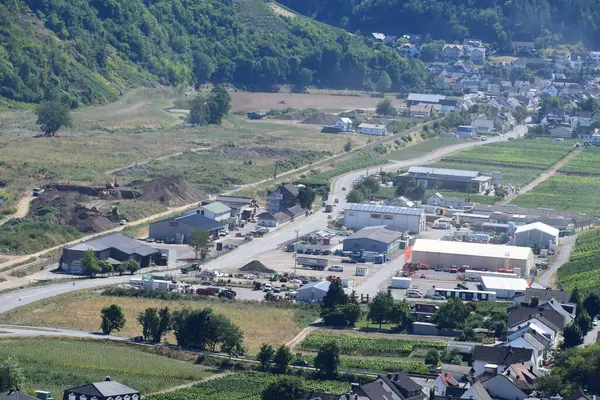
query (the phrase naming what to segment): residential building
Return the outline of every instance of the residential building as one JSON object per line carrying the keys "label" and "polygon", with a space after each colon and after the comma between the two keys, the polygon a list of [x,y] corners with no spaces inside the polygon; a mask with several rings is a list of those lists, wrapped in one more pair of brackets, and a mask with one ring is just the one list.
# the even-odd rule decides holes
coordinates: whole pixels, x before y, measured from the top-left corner
{"label": "residential building", "polygon": [[71,388],[64,391],[62,400],[135,400],[140,400],[140,392],[137,390],[126,386],[120,383],[111,380],[108,376],[104,382],[97,382]]}
{"label": "residential building", "polygon": [[488,188],[492,179],[491,177],[483,175],[478,171],[473,171],[459,170],[440,168],[412,166],[407,172],[396,177],[396,181],[408,182],[414,179],[426,189],[435,187],[440,189],[459,190],[466,191],[470,190],[480,192],[482,192]]}
{"label": "residential building", "polygon": [[507,369],[506,372],[502,374],[499,372],[488,378],[481,380],[482,385],[489,395],[494,399],[498,399],[523,400],[529,396],[519,388],[518,380],[516,376],[512,377]]}
{"label": "residential building", "polygon": [[396,47],[396,51],[400,54],[406,57],[417,58],[420,56],[421,52],[419,47],[412,43],[405,43],[400,46]]}
{"label": "residential building", "polygon": [[592,62],[597,65],[600,65],[600,51],[592,51],[587,54]]}
{"label": "residential building", "polygon": [[457,133],[460,139],[469,139],[473,138],[476,134],[477,132],[477,128],[473,126],[469,125],[462,125],[457,127]]}
{"label": "residential building", "polygon": [[170,243],[188,244],[191,234],[198,229],[206,231],[214,238],[218,237],[219,231],[227,228],[227,223],[222,221],[216,221],[200,214],[200,209],[194,213],[179,217],[173,217],[151,223],[149,227],[149,237]]}
{"label": "residential building", "polygon": [[519,348],[514,348],[510,346],[490,347],[492,346],[476,346],[473,353],[473,362],[474,376],[478,376],[486,373],[486,367],[492,364],[495,368],[495,373],[500,374],[504,372],[510,365],[523,362],[527,367],[533,363],[533,352],[531,349]]}
{"label": "residential building", "polygon": [[512,41],[511,44],[511,49],[514,51],[527,50],[533,52],[536,50],[535,45],[535,43],[530,41]]}
{"label": "residential building", "polygon": [[383,206],[366,204],[348,203],[345,208],[344,219],[344,224],[347,228],[358,230],[370,226],[390,226],[396,229],[407,231],[411,233],[419,233],[425,230],[425,210],[417,208],[411,208],[391,206]]}
{"label": "residential building", "polygon": [[345,133],[349,132],[353,132],[354,128],[353,126],[353,122],[350,118],[346,118],[344,117],[339,119],[332,125],[336,128],[341,132],[345,132]]}
{"label": "residential building", "polygon": [[465,55],[464,49],[464,45],[449,44],[445,44],[439,55],[441,59],[448,60],[457,60]]}
{"label": "residential building", "polygon": [[[511,341],[504,344],[506,346],[510,346],[514,348],[527,348],[532,350],[534,364],[532,365],[538,366],[542,366],[544,359],[545,361],[547,350],[547,344],[546,338],[542,335],[533,330],[533,331],[525,333],[515,338]],[[549,344],[548,347],[549,350]]]}
{"label": "residential building", "polygon": [[454,398],[458,398],[463,395],[469,386],[469,382],[462,382],[454,378],[452,374],[446,372],[438,375],[434,383],[434,395],[445,398],[450,397]]}
{"label": "residential building", "polygon": [[200,214],[210,219],[217,221],[227,221],[231,216],[231,208],[224,204],[218,201],[216,201],[204,205],[199,208]]}
{"label": "residential building", "polygon": [[266,211],[261,213],[256,216],[258,226],[270,227],[276,228],[285,223],[290,221],[291,217],[284,212],[280,212],[274,213]]}
{"label": "residential building", "polygon": [[483,386],[480,381],[476,381],[473,385],[471,385],[467,391],[465,391],[461,397],[461,399],[470,400],[492,400],[492,398]]}
{"label": "residential building", "polygon": [[411,118],[421,118],[425,119],[430,118],[433,111],[434,111],[434,107],[438,107],[439,111],[442,108],[438,105],[420,103],[416,105],[410,106],[409,111]]}
{"label": "residential building", "polygon": [[571,291],[559,290],[555,290],[546,288],[542,289],[536,289],[528,288],[525,292],[523,303],[529,304],[533,301],[534,297],[539,305],[543,304],[547,302],[551,299],[555,299],[559,303],[569,303],[571,295]]}
{"label": "residential building", "polygon": [[428,104],[440,104],[441,100],[447,97],[443,95],[431,94],[409,93],[407,100],[407,107],[421,103]]}
{"label": "residential building", "polygon": [[469,197],[454,197],[444,196],[437,192],[433,194],[426,198],[426,204],[430,206],[446,207],[450,208],[459,209],[464,209],[462,208],[473,206],[474,202],[473,203]]}
{"label": "residential building", "polygon": [[291,184],[285,184],[278,187],[278,188],[267,195],[267,211],[273,214],[284,211],[285,210],[296,205],[298,202],[298,197],[299,189],[295,185]]}
{"label": "residential building", "polygon": [[126,261],[133,260],[139,263],[142,268],[148,267],[157,262],[161,254],[159,250],[135,240],[119,234],[111,234],[76,244],[63,247],[62,256],[59,263],[62,270],[69,273],[76,274],[84,273],[82,261],[87,250],[92,250],[98,260],[108,261],[114,266],[118,265]]}
{"label": "residential building", "polygon": [[573,136],[573,130],[570,126],[566,125],[561,125],[554,127],[550,128],[548,132],[550,137],[559,138],[572,138]]}
{"label": "residential building", "polygon": [[454,377],[455,380],[460,381],[466,381],[471,378],[474,372],[475,372],[473,368],[469,366],[449,364],[442,364],[438,369],[441,373],[445,373],[450,374]]}
{"label": "residential building", "polygon": [[478,133],[492,133],[494,130],[494,121],[484,116],[480,115],[472,120],[471,126],[475,128],[476,129]]}
{"label": "residential building", "polygon": [[552,248],[558,244],[559,230],[541,222],[536,222],[534,223],[520,226],[515,230],[514,239],[514,244],[518,246],[528,246],[534,248],[543,248],[545,249]]}
{"label": "residential building", "polygon": [[353,386],[352,394],[355,394],[357,399],[366,400],[425,400],[426,396],[423,392],[423,388],[415,382],[404,372],[398,372],[385,375],[380,375],[372,382],[358,386]]}
{"label": "residential building", "polygon": [[[43,397],[35,397],[28,395],[25,393],[19,391],[19,392],[12,390],[8,390],[6,391],[0,392],[0,400],[39,400]],[[37,395],[39,391],[36,391],[36,395]]]}
{"label": "residential building", "polygon": [[296,301],[301,302],[320,302],[325,295],[326,295],[329,288],[330,282],[326,281],[315,281],[302,286],[296,290]]}
{"label": "residential building", "polygon": [[477,64],[483,64],[485,60],[486,54],[486,48],[484,47],[476,47],[466,51],[466,56],[472,61]]}
{"label": "residential building", "polygon": [[538,317],[542,317],[541,321],[553,328],[557,328],[559,330],[563,330],[566,325],[570,322],[569,318],[561,312],[554,309],[555,308],[547,309],[541,308],[540,306],[519,307],[515,309],[508,314],[507,326],[509,329],[526,323],[526,322]]}
{"label": "residential building", "polygon": [[403,236],[403,232],[384,226],[369,226],[361,229],[349,237],[345,238],[343,242],[343,250],[357,252],[362,250],[382,253],[390,256],[400,249],[401,240]]}
{"label": "residential building", "polygon": [[380,124],[376,124],[362,123],[359,125],[359,129],[361,134],[377,136],[383,136],[387,135],[387,129],[386,125]]}

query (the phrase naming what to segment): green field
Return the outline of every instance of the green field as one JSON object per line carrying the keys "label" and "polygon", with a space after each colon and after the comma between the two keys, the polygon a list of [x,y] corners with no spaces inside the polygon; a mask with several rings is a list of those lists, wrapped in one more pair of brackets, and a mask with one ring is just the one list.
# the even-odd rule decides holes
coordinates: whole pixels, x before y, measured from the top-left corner
{"label": "green field", "polygon": [[[265,373],[250,372],[248,373],[238,373],[201,383],[192,387],[178,390],[173,392],[155,395],[147,398],[154,400],[261,400],[260,394],[270,381],[275,380],[277,376]],[[350,383],[339,381],[323,381],[317,380],[301,379],[301,383],[304,388],[309,391],[317,391],[335,394],[342,394],[350,391]]]}
{"label": "green field", "polygon": [[39,390],[51,391],[55,398],[61,398],[65,389],[86,383],[103,381],[107,374],[114,380],[137,389],[144,394],[200,380],[210,375],[209,371],[190,362],[180,361],[151,353],[154,350],[123,344],[96,340],[56,339],[28,339],[0,340],[0,358],[11,356],[18,359],[25,372],[26,383],[21,389],[28,392]]}
{"label": "green field", "polygon": [[584,294],[591,293],[595,293],[600,294],[600,229],[594,229],[588,231],[582,232],[578,237],[574,248],[570,257],[570,261],[559,268],[557,273],[557,277],[560,285],[567,290],[571,290],[576,287],[580,289]]}
{"label": "green field", "polygon": [[334,341],[339,345],[341,354],[346,355],[377,356],[382,356],[391,357],[398,356],[403,357],[408,355],[416,348],[433,348],[441,350],[446,348],[446,343],[439,341],[417,340],[389,339],[381,339],[365,336],[358,336],[339,334],[328,334],[316,333],[308,336],[300,345],[300,349],[307,351],[318,351],[323,344]]}
{"label": "green field", "polygon": [[583,150],[574,158],[559,170],[559,172],[570,175],[591,176],[600,176],[600,169],[597,167],[600,160],[600,149],[594,148],[588,148]]}
{"label": "green field", "polygon": [[469,201],[475,202],[481,204],[495,204],[497,200],[495,196],[490,196],[474,194],[468,194],[461,192],[450,191],[444,190],[428,190],[425,195],[425,199],[426,198],[433,194],[438,193],[445,197],[453,197],[460,198],[469,199]]}
{"label": "green field", "polygon": [[469,170],[475,170],[488,174],[495,171],[500,172],[504,183],[509,183],[517,186],[521,186],[530,182],[568,154],[572,150],[571,141],[559,143],[548,140],[529,140],[523,139],[496,143],[467,149],[444,158],[439,162],[428,166],[439,168],[445,168]]}
{"label": "green field", "polygon": [[356,170],[385,164],[387,161],[381,158],[375,157],[365,152],[361,152],[348,159],[333,164],[327,169],[323,171],[317,171],[313,173],[309,173],[301,176],[296,183],[300,183],[308,185],[328,185],[331,179],[332,178]]}
{"label": "green field", "polygon": [[408,160],[414,158],[416,158],[431,152],[439,148],[452,145],[466,142],[467,141],[462,139],[440,138],[434,138],[413,145],[407,146],[398,150],[391,152],[386,156],[389,160],[400,161]]}

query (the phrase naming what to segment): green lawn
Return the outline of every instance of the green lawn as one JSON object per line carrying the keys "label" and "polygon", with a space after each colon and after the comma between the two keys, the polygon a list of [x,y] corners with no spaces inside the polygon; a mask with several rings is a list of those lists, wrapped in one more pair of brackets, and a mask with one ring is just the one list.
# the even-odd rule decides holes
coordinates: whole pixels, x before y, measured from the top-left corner
{"label": "green lawn", "polygon": [[0,340],[0,358],[11,356],[18,359],[25,372],[26,383],[21,389],[29,393],[39,390],[52,391],[54,398],[61,398],[63,391],[67,388],[92,382],[103,381],[107,375],[114,380],[139,390],[144,394],[200,380],[210,375],[209,371],[190,362],[185,362],[154,354],[151,348],[146,349],[136,346],[96,340],[58,339],[11,339]]}
{"label": "green lawn", "polygon": [[407,146],[395,151],[388,153],[387,157],[389,160],[400,161],[416,158],[431,152],[439,148],[466,142],[464,139],[440,138],[434,138],[413,145]]}

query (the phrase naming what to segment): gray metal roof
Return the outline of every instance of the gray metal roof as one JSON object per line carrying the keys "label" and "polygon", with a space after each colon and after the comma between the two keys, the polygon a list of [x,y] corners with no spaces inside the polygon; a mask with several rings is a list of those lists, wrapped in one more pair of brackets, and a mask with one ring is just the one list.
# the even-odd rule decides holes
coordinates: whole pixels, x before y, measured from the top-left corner
{"label": "gray metal roof", "polygon": [[368,239],[387,244],[390,244],[402,238],[402,233],[385,227],[386,226],[372,226],[370,227],[366,227],[358,231],[351,236],[345,239],[345,241],[351,240],[364,239]]}
{"label": "gray metal roof", "polygon": [[409,215],[425,215],[425,209],[411,208],[392,206],[384,206],[367,204],[353,203],[348,203],[345,208],[346,211],[357,211],[374,212],[378,212],[390,214]]}
{"label": "gray metal roof", "polygon": [[426,102],[435,103],[439,102],[441,99],[445,99],[445,95],[429,94],[410,93],[408,96],[407,100],[410,101]]}
{"label": "gray metal roof", "polygon": [[320,290],[327,292],[329,288],[330,282],[326,281],[315,281],[317,282],[312,282],[302,286],[296,290],[298,292],[315,289]]}
{"label": "gray metal roof", "polygon": [[175,218],[176,221],[183,223],[187,225],[207,231],[212,231],[220,228],[226,225],[224,222],[216,221],[209,218],[200,214],[191,214],[180,217]]}
{"label": "gray metal roof", "polygon": [[435,175],[450,176],[462,177],[473,178],[479,176],[480,172],[478,171],[461,170],[455,169],[438,168],[428,167],[413,166],[409,168],[408,173],[425,174]]}
{"label": "gray metal roof", "polygon": [[110,248],[114,248],[126,254],[137,254],[141,256],[147,256],[159,252],[159,250],[130,238],[119,234],[112,234],[83,242],[70,246],[64,247],[68,250],[83,251],[90,249],[94,251],[102,251]]}
{"label": "gray metal roof", "polygon": [[139,394],[138,390],[134,389],[115,381],[106,381],[102,382],[97,382],[68,389],[64,392],[71,392],[77,394],[84,394],[90,396],[113,397],[121,395],[121,396],[129,394]]}

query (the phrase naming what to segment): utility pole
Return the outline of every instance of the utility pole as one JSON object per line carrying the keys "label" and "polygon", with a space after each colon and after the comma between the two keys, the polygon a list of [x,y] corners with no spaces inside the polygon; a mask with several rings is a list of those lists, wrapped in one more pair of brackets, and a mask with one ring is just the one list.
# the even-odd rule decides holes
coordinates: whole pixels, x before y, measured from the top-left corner
{"label": "utility pole", "polygon": [[297,249],[296,247],[298,243],[299,231],[298,229],[295,230],[296,236],[296,241],[294,245],[294,279],[296,279],[296,275],[297,259],[296,261],[297,253]]}
{"label": "utility pole", "polygon": [[273,179],[276,179],[277,177],[277,172],[278,162],[276,159],[275,164],[274,176]]}

